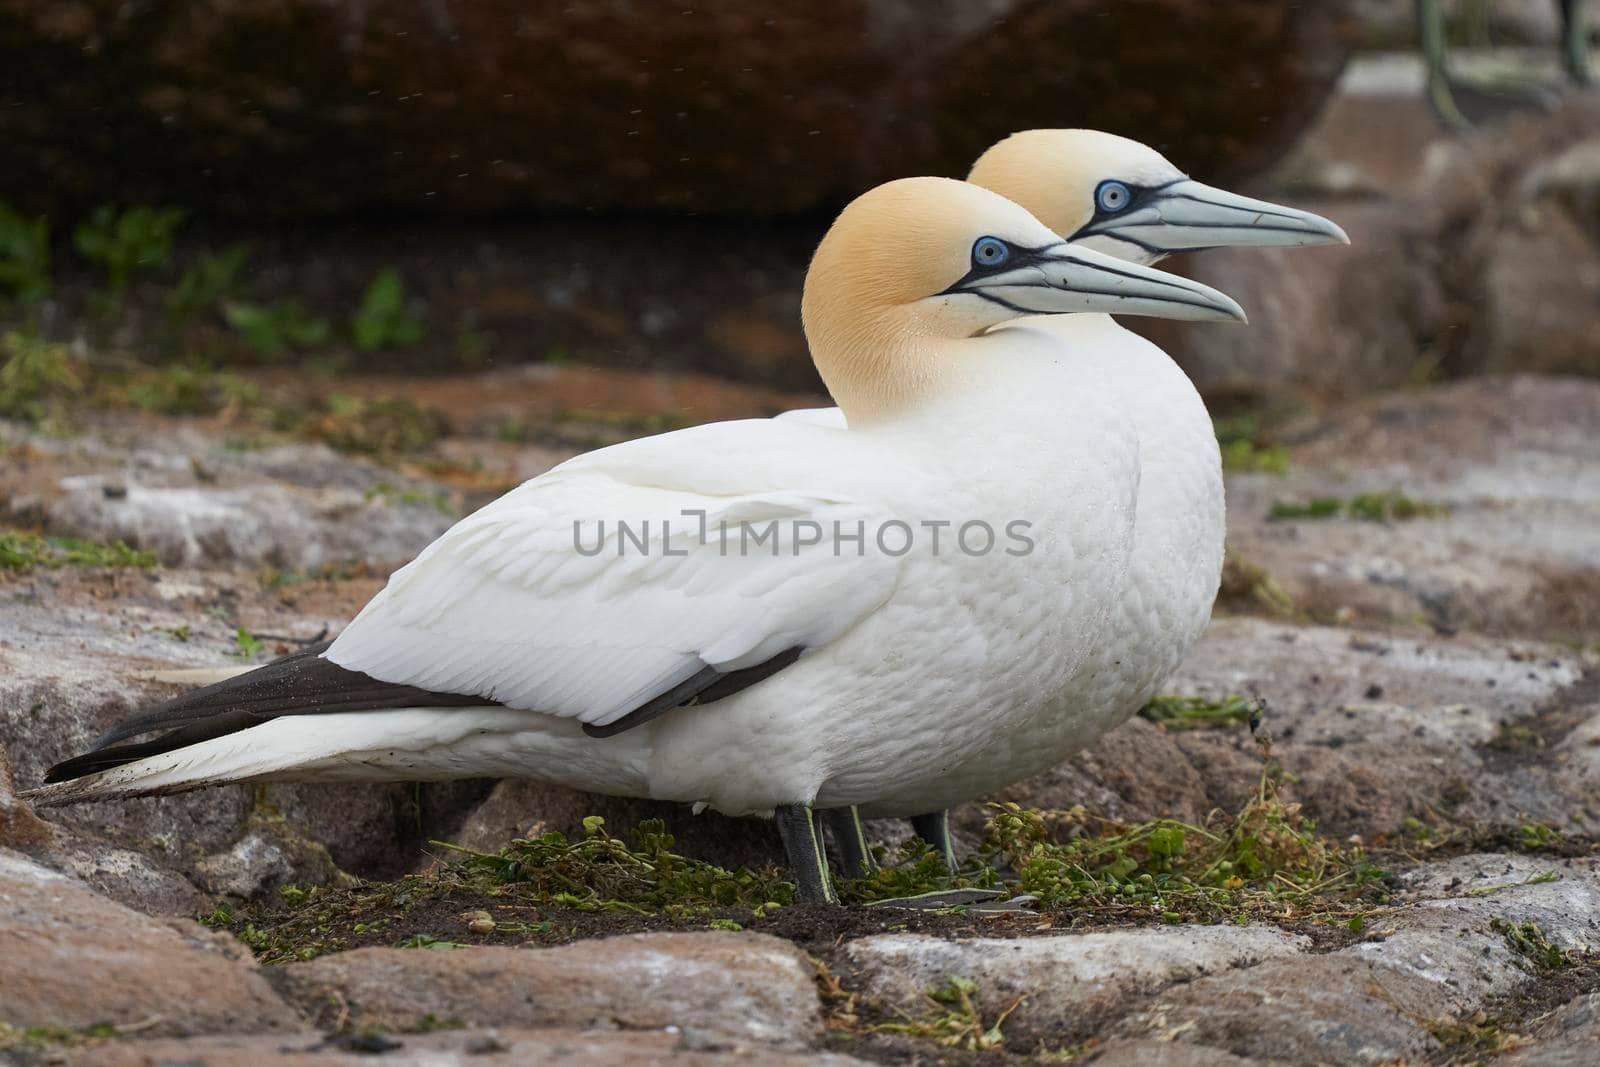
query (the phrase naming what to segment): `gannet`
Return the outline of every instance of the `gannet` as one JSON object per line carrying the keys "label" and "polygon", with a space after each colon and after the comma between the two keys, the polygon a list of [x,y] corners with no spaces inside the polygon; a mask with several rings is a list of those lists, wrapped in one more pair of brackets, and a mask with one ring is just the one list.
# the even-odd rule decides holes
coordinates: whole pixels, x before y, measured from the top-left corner
{"label": "gannet", "polygon": [[[165,793],[232,781],[528,777],[596,792],[691,802],[736,815],[775,815],[802,900],[835,901],[812,810],[904,799],[899,815],[934,810],[957,799],[944,784],[951,756],[998,734],[1049,732],[1091,680],[1083,673],[1126,566],[1138,469],[1137,438],[1124,412],[1051,336],[1033,329],[991,329],[1024,316],[1114,310],[1192,320],[1244,320],[1237,303],[1207,286],[1070,245],[1000,195],[951,179],[914,177],[869,190],[843,210],[816,250],[803,290],[802,323],[817,368],[848,420],[848,430],[770,418],[710,424],[611,446],[570,460],[463,519],[399,571],[334,642],[178,698],[107,732],[90,752],[55,766],[30,797],[39,805]],[[967,767],[962,776],[973,795],[1007,783]]]}
{"label": "gannet", "polygon": [[[1139,435],[1141,464],[1132,554],[1127,579],[1095,651],[1096,669],[1085,671],[1086,687],[1049,746],[1053,763],[1090,744],[1141,709],[1188,652],[1209,619],[1221,572],[1225,523],[1220,459],[1209,414],[1187,375],[1160,348],[1117,325],[1108,315],[1090,314],[1016,320],[1007,326],[1049,332],[1115,392]],[[1301,246],[1349,243],[1342,228],[1320,216],[1214,188],[1194,181],[1152,148],[1123,137],[1089,129],[1048,129],[1019,132],[995,144],[976,161],[967,180],[1013,200],[1078,247],[1092,247],[1131,262],[1151,264],[1172,253],[1224,246]],[[1049,766],[1036,752],[1014,747],[1013,735],[996,734],[951,766],[951,795],[966,793],[966,764],[989,768],[998,760],[995,747],[1015,749],[1003,758],[1020,778]],[[858,877],[872,866],[861,825],[846,809],[827,813],[846,876]],[[916,814],[915,832],[956,862],[943,810]],[[778,417],[841,427],[844,413],[836,408],[790,412]],[[904,808],[903,798],[889,796],[865,807],[868,815],[896,814]],[[1039,739],[1028,733],[1022,743],[1035,746]]]}

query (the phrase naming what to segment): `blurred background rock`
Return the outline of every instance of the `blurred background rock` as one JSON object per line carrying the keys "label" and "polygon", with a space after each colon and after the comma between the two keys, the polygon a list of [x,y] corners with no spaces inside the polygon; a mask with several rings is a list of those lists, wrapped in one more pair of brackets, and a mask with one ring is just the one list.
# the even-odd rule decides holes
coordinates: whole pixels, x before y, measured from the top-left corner
{"label": "blurred background rock", "polygon": [[[798,391],[817,389],[797,326],[798,286],[810,250],[834,209],[864,187],[907,173],[961,175],[982,148],[1015,129],[1056,125],[1098,126],[1150,142],[1198,177],[1312,205],[1345,221],[1355,247],[1315,254],[1226,252],[1183,266],[1228,289],[1256,313],[1251,332],[1146,325],[1209,393],[1250,399],[1338,396],[1430,377],[1522,368],[1593,373],[1600,365],[1600,331],[1585,328],[1599,301],[1597,105],[1528,89],[1542,65],[1490,78],[1485,133],[1446,136],[1423,100],[1415,40],[1413,0],[1332,0],[1323,3],[1063,0],[830,0],[808,5],[713,3],[662,14],[654,6],[612,2],[530,9],[527,4],[301,0],[158,2],[0,0],[0,232],[48,218],[50,268],[10,267],[11,289],[50,288],[29,310],[46,336],[116,349],[146,363],[197,358],[209,365],[332,364],[432,373],[547,360],[697,370]],[[1455,40],[1496,46],[1471,55],[1536,55],[1558,83],[1555,0],[1460,0],[1442,5]],[[141,205],[172,209],[174,241],[134,249],[120,279],[73,237],[87,219]],[[365,295],[396,325],[355,330]],[[108,282],[120,306],[113,317],[96,304]],[[23,260],[32,232],[2,239]]]}

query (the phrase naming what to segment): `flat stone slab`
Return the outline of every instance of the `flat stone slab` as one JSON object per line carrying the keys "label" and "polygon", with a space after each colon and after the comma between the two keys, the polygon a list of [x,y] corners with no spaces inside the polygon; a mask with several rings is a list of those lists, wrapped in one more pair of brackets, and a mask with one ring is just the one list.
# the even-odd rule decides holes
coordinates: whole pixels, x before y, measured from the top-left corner
{"label": "flat stone slab", "polygon": [[547,1026],[619,1026],[633,1030],[672,1027],[721,1039],[796,1047],[806,1045],[820,1034],[820,1007],[813,964],[789,942],[765,935],[713,931],[630,935],[544,949],[478,948],[438,951],[369,948],[331,955],[285,968],[281,979],[287,996],[314,1017],[327,1011],[331,997],[356,1025],[374,1024],[401,1030],[416,1027],[425,1016],[470,1025]]}
{"label": "flat stone slab", "polygon": [[1198,1044],[1244,1057],[1342,1065],[1421,1061],[1441,1050],[1436,1034],[1442,1024],[1456,1024],[1536,980],[1538,969],[1507,938],[1510,925],[1532,924],[1556,947],[1585,950],[1582,937],[1600,918],[1594,862],[1487,854],[1459,857],[1428,867],[1416,883],[1419,892],[1443,895],[1370,916],[1363,941],[1332,953],[1290,960],[1272,959],[1256,967],[1211,976],[1170,990],[1114,1028],[1122,1037]]}
{"label": "flat stone slab", "polygon": [[98,895],[82,883],[8,852],[0,852],[0,1001],[0,1021],[21,1029],[40,1027],[82,1029],[101,1024],[136,1027],[151,1035],[292,1030],[304,1026],[296,1013],[275,994],[242,945],[188,920],[154,920]]}
{"label": "flat stone slab", "polygon": [[779,1067],[857,1067],[865,1061],[838,1054],[788,1053],[733,1043],[716,1044],[671,1031],[614,1031],[502,1028],[384,1036],[365,1039],[328,1039],[316,1033],[197,1038],[188,1040],[123,1041],[70,1050],[52,1060],[73,1067],[250,1067],[260,1064],[276,1067],[520,1067],[535,1064],[559,1064],[563,1067],[651,1067],[661,1063],[677,1067],[716,1067],[723,1064],[770,1064]]}
{"label": "flat stone slab", "polygon": [[1060,934],[1012,939],[988,938],[949,940],[918,934],[883,934],[856,939],[845,947],[845,958],[860,971],[864,992],[909,1015],[924,1014],[930,1005],[928,992],[953,975],[974,980],[981,1011],[997,1015],[1018,1004],[1011,1017],[1039,1024],[1064,1021],[1106,1008],[1132,995],[1156,991],[1175,982],[1301,953],[1311,945],[1309,939],[1267,927],[1190,926],[1170,929],[1146,929],[1083,934]]}

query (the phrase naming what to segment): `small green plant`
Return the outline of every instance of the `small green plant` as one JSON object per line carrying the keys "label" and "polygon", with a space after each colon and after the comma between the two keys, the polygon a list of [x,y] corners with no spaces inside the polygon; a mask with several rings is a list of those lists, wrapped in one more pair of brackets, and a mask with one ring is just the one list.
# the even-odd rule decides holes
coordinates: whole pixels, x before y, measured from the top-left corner
{"label": "small green plant", "polygon": [[1384,492],[1360,494],[1348,499],[1329,497],[1315,498],[1305,503],[1273,502],[1267,517],[1269,521],[1315,520],[1345,517],[1362,521],[1386,523],[1447,516],[1450,512],[1448,506],[1416,500],[1398,489]]}
{"label": "small green plant", "polygon": [[220,253],[206,255],[182,275],[166,301],[166,309],[169,319],[180,328],[201,312],[217,306],[237,289],[241,275],[250,255],[250,249],[244,245],[234,245]]}
{"label": "small green plant", "polygon": [[192,630],[190,625],[186,623],[175,627],[166,628],[165,631],[173,640],[182,643],[187,643],[191,638],[192,634]]}
{"label": "small green plant", "polygon": [[202,365],[175,364],[137,375],[126,387],[127,399],[144,411],[175,416],[209,414],[232,404],[253,405],[261,394],[255,384],[232,374],[215,372]]}
{"label": "small green plant", "polygon": [[440,939],[428,934],[418,934],[394,946],[398,948],[423,949],[435,951],[447,951],[471,947],[465,944]]}
{"label": "small green plant", "polygon": [[1156,696],[1138,714],[1145,719],[1162,724],[1169,730],[1178,731],[1251,724],[1257,712],[1251,702],[1241,697],[1231,696],[1219,702],[1198,697]]}
{"label": "small green plant", "polygon": [[1564,845],[1564,836],[1552,826],[1542,823],[1520,825],[1517,835],[1517,846],[1521,851],[1530,852],[1557,851]]}
{"label": "small green plant", "polygon": [[281,359],[290,351],[317,347],[327,343],[332,333],[327,320],[310,315],[298,301],[290,299],[268,306],[232,301],[223,304],[223,314],[226,321],[261,357],[270,361]]}
{"label": "small green plant", "polygon": [[1574,955],[1552,943],[1539,925],[1533,922],[1516,923],[1497,918],[1491,920],[1491,927],[1502,934],[1510,948],[1526,959],[1536,969],[1549,971],[1567,968],[1574,962]]}
{"label": "small green plant", "polygon": [[85,260],[103,268],[107,275],[112,303],[120,305],[135,269],[164,265],[170,260],[174,238],[185,217],[181,209],[138,206],[121,211],[110,205],[103,205],[75,229],[74,246]]}
{"label": "small green plant", "polygon": [[1281,475],[1287,473],[1289,462],[1289,451],[1281,446],[1268,444],[1263,441],[1259,415],[1243,414],[1216,418],[1214,424],[1224,471],[1239,473],[1257,472]]}
{"label": "small green plant", "polygon": [[109,546],[67,537],[48,537],[24,531],[0,530],[0,570],[23,572],[38,568],[56,568],[64,566],[99,568],[128,568],[143,569],[157,566],[156,557],[151,553],[134,550],[121,541]]}
{"label": "small green plant", "polygon": [[246,629],[240,627],[235,630],[235,650],[231,655],[236,658],[247,660],[256,659],[265,649],[265,644]]}
{"label": "small green plant", "polygon": [[23,217],[4,201],[0,201],[0,288],[24,303],[35,303],[47,296],[51,287],[50,228],[48,218],[41,216],[31,220]]}
{"label": "small green plant", "polygon": [[0,416],[35,422],[45,419],[50,405],[79,392],[82,386],[65,345],[48,342],[36,336],[12,331],[0,337]]}
{"label": "small green plant", "polygon": [[411,347],[420,342],[423,335],[422,323],[407,309],[402,279],[395,269],[384,269],[376,275],[365,291],[360,308],[352,320],[352,332],[358,348],[370,352],[385,349]]}

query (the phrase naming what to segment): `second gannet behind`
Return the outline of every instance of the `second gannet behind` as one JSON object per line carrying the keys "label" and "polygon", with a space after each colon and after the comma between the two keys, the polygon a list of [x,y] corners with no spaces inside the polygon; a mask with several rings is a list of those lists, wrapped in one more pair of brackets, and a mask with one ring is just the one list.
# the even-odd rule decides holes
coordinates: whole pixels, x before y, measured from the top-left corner
{"label": "second gannet behind", "polygon": [[[978,751],[998,734],[1018,734],[1024,748],[1058,743],[1054,722],[1072,707],[1127,563],[1139,461],[1128,417],[1072,353],[1038,330],[992,328],[1028,315],[1115,309],[1187,319],[1243,319],[1237,304],[1208,287],[1067,245],[1011,201],[963,182],[926,178],[891,182],[853,201],[822,240],[807,276],[802,316],[817,367],[849,418],[848,430],[773,419],[714,423],[579,455],[460,521],[399,572],[326,651],[302,653],[171,701],[108,732],[90,752],[57,765],[30,798],[40,805],[166,793],[237,780],[314,781],[528,777],[597,792],[701,803],[731,814],[776,814],[803,899],[834,899],[810,810],[905,797],[904,815],[951,802],[951,754]],[[1013,764],[963,768],[973,794],[1005,785]]]}
{"label": "second gannet behind", "polygon": [[[1072,714],[1058,719],[1062,751],[1085,747],[1143,707],[1196,641],[1209,618],[1221,571],[1225,522],[1220,458],[1209,413],[1188,377],[1162,349],[1116,324],[1108,314],[1019,319],[1006,328],[1026,327],[1052,335],[1115,394],[1139,436],[1141,460],[1134,533],[1127,582],[1116,598],[1096,652],[1098,669],[1088,670]],[[1151,264],[1171,253],[1223,246],[1300,246],[1349,243],[1341,227],[1317,215],[1221,190],[1192,180],[1155,150],[1130,139],[1089,129],[1043,129],[1019,132],[995,144],[976,161],[967,179],[1019,203],[1066,240],[1136,263]],[[952,794],[960,792],[966,763],[986,767],[1000,761],[1040,770],[1031,753],[998,734],[986,743],[1003,751],[973,751],[951,769]],[[842,817],[830,820],[849,875],[859,877],[870,863],[858,822]],[[917,832],[955,862],[943,811],[915,817]],[[824,425],[843,425],[839,409],[812,409],[779,416]],[[868,815],[900,813],[904,799],[888,797],[865,808]]]}

